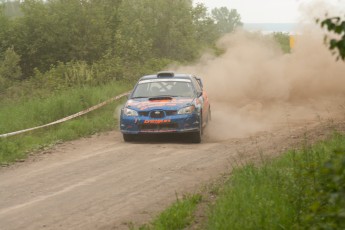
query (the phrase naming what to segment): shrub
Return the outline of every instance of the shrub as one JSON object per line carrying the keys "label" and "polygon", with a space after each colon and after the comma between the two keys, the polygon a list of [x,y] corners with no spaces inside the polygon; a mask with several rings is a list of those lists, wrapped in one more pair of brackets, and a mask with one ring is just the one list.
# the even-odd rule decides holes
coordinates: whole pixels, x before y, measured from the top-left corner
{"label": "shrub", "polygon": [[331,157],[317,172],[317,184],[314,191],[313,197],[313,201],[309,208],[309,212],[305,216],[305,226],[310,229],[345,229],[345,148],[337,149],[332,153]]}

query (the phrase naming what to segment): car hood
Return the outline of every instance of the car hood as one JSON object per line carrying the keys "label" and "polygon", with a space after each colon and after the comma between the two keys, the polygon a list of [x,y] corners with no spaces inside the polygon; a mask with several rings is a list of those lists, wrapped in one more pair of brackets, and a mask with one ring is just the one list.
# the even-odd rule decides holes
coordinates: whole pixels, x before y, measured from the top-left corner
{"label": "car hood", "polygon": [[177,98],[158,100],[150,100],[147,98],[141,98],[139,99],[131,99],[127,101],[126,107],[137,110],[138,111],[148,111],[157,109],[168,110],[178,110],[182,108],[193,104],[193,98]]}

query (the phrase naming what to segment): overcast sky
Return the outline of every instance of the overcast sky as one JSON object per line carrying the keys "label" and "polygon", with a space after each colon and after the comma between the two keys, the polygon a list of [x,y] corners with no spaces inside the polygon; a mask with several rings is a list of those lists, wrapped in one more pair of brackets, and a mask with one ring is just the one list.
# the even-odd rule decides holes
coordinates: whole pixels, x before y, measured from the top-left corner
{"label": "overcast sky", "polygon": [[[300,5],[306,4],[314,1],[312,0],[194,0],[194,4],[198,2],[203,3],[210,9],[217,7],[225,6],[231,9],[237,9],[242,18],[242,22],[249,23],[286,23],[297,22],[300,17]],[[338,5],[340,4],[345,5],[345,0],[322,0],[328,3],[332,2]]]}

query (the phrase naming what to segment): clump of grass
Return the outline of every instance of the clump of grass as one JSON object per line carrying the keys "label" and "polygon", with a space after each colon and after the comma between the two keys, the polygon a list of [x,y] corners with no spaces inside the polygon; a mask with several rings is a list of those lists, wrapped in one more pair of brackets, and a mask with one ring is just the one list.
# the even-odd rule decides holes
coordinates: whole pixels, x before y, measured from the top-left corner
{"label": "clump of grass", "polygon": [[45,124],[62,118],[90,107],[123,92],[130,87],[126,85],[117,82],[112,84],[95,87],[86,86],[84,87],[72,88],[49,95],[43,98],[39,97],[29,98],[24,97],[19,100],[8,100],[0,101],[0,133],[5,133],[32,127]]}
{"label": "clump of grass", "polygon": [[[321,173],[324,169],[325,162],[332,161],[334,153],[340,149],[345,150],[345,138],[337,134],[334,138],[327,142],[323,142],[311,147],[306,146],[300,151],[291,151],[278,159],[270,162],[266,162],[260,166],[248,165],[243,168],[234,170],[230,178],[224,187],[215,205],[211,208],[209,216],[207,228],[210,229],[301,229],[310,228],[310,226],[328,226],[316,222],[324,219],[326,221],[325,213],[319,210],[323,210],[327,207],[327,202],[320,204],[319,199],[326,196],[318,192],[325,189],[324,184],[330,184],[328,179]],[[340,185],[338,182],[338,196],[344,195],[344,190],[339,189]],[[344,209],[332,207],[331,210],[337,210],[339,215]],[[332,195],[328,194],[327,198],[321,199],[325,201],[331,199]],[[339,179],[339,175],[335,175],[333,179]],[[330,212],[326,216],[335,214]],[[341,178],[345,179],[345,174]],[[342,161],[345,162],[345,156]],[[334,217],[332,224],[335,222]],[[318,212],[322,214],[317,215]]]}
{"label": "clump of grass", "polygon": [[[7,101],[0,102],[0,134],[33,127],[48,123],[54,121],[83,110],[128,90],[129,86],[125,84],[117,83],[95,87],[85,87],[70,89],[58,94],[54,93],[45,98],[33,98],[29,99],[23,98],[21,100],[9,102]],[[115,129],[117,125],[117,121],[115,113],[115,109],[119,103],[123,102],[123,99],[119,102],[113,102],[102,108],[83,116],[66,122],[61,124],[19,135],[5,138],[0,138],[0,164],[7,164],[19,159],[25,158],[28,153],[61,141],[66,141],[90,135],[101,131],[105,131]]]}
{"label": "clump of grass", "polygon": [[202,198],[201,194],[196,194],[192,195],[185,196],[182,200],[179,199],[169,207],[153,220],[151,224],[142,226],[138,229],[143,230],[152,230],[150,229],[159,230],[167,230],[165,229],[174,230],[183,229],[187,227],[192,222],[193,218],[193,214],[197,206],[197,204],[201,202]]}
{"label": "clump of grass", "polygon": [[[277,229],[281,225],[285,226],[292,223],[291,216],[293,216],[294,209],[289,205],[287,206],[284,204],[289,203],[289,197],[279,192],[279,184],[282,184],[282,175],[273,173],[276,168],[272,168],[265,166],[263,168],[259,169],[252,165],[250,165],[240,170],[235,170],[230,180],[226,185],[221,195],[217,200],[216,205],[213,209],[209,221],[208,229],[256,229],[257,226],[265,226],[261,229]],[[272,178],[267,178],[270,174],[275,176]],[[287,215],[279,215],[284,212]]]}

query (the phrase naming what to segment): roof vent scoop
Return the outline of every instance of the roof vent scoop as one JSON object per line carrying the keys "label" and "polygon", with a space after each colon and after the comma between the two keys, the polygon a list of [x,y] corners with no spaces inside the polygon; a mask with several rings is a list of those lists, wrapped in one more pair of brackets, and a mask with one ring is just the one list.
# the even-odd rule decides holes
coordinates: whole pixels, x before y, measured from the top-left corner
{"label": "roof vent scoop", "polygon": [[163,78],[168,77],[169,78],[170,77],[174,77],[174,72],[168,71],[161,71],[163,72],[158,72],[157,75],[158,78]]}

